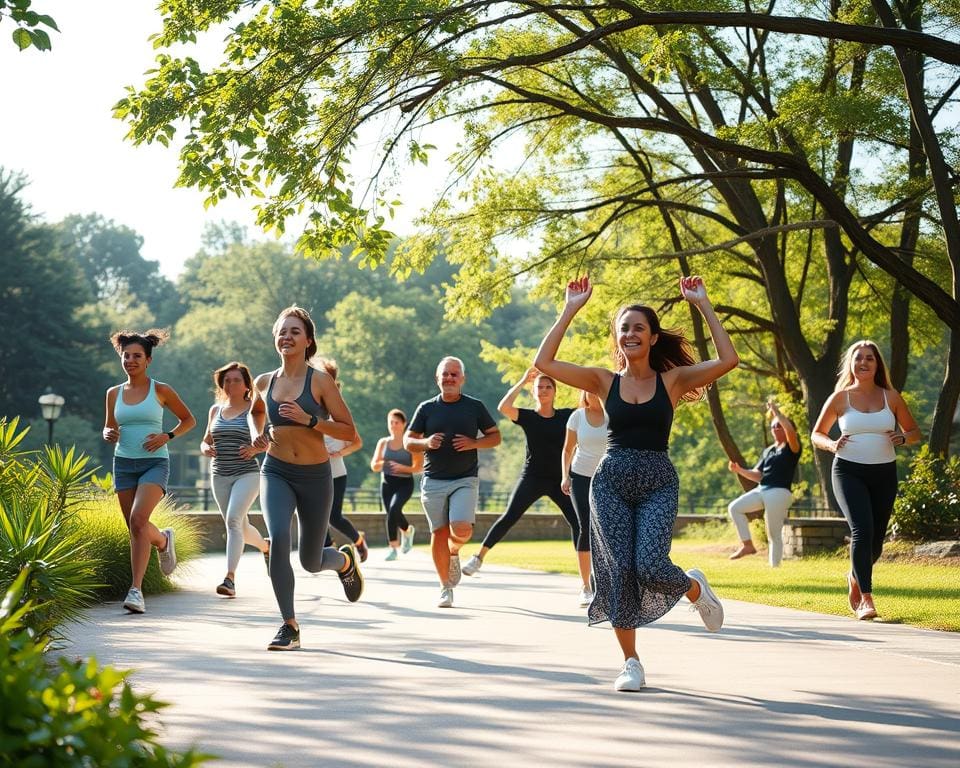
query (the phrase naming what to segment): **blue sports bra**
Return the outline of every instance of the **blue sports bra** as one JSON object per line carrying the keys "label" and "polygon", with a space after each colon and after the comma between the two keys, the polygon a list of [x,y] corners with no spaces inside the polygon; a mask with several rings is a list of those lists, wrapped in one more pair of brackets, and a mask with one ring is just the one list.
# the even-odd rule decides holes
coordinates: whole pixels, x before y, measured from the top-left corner
{"label": "blue sports bra", "polygon": [[[307,414],[314,415],[320,420],[327,420],[330,415],[323,404],[316,401],[312,394],[311,383],[314,371],[314,367],[308,366],[303,390],[299,396],[294,400]],[[279,410],[280,403],[273,399],[272,394],[277,372],[276,370],[271,376],[266,398],[267,420],[271,426],[299,426],[306,427],[309,425],[287,419],[281,416]]]}

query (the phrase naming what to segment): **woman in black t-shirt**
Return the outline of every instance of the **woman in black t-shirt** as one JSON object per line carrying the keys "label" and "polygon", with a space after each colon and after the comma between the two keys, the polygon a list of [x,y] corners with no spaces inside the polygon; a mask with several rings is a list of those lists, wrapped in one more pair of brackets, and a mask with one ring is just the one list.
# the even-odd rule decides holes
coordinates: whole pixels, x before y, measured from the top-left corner
{"label": "woman in black t-shirt", "polygon": [[801,446],[793,423],[780,412],[775,402],[771,399],[766,406],[771,418],[771,430],[775,442],[764,450],[758,462],[753,469],[747,469],[732,461],[728,463],[729,470],[758,485],[735,499],[728,505],[728,512],[740,536],[741,545],[729,558],[734,560],[757,552],[751,537],[747,517],[750,513],[763,511],[765,520],[769,549],[769,562],[772,567],[778,567],[782,558],[782,527],[792,500],[791,486],[801,452]]}
{"label": "woman in black t-shirt", "polygon": [[[567,408],[555,409],[556,382],[551,378],[530,367],[521,380],[508,391],[499,404],[498,410],[523,429],[526,440],[526,452],[524,466],[504,513],[497,519],[483,540],[481,548],[462,568],[463,574],[472,575],[479,570],[488,551],[496,545],[531,506],[543,496],[547,496],[558,506],[571,528],[574,546],[578,540],[580,524],[569,497],[561,490],[562,474],[561,457],[567,421],[573,409]],[[536,402],[535,410],[517,408],[513,403],[526,384],[532,384],[531,392]]]}

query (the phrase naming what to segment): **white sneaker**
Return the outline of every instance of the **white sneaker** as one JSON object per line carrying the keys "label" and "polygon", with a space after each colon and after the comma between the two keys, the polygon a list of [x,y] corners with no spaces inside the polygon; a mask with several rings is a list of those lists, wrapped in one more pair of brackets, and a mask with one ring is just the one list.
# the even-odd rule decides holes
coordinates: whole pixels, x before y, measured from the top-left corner
{"label": "white sneaker", "polygon": [[384,559],[387,561],[393,561],[397,560],[398,556],[397,549],[391,547],[389,552]]}
{"label": "white sneaker", "polygon": [[448,570],[448,581],[451,587],[457,586],[460,582],[462,573],[459,555],[451,555],[450,558]]}
{"label": "white sneaker", "polygon": [[592,601],[594,597],[594,593],[587,587],[582,587],[580,591],[579,603],[580,607],[588,607]]}
{"label": "white sneaker", "polygon": [[172,528],[166,528],[161,532],[167,537],[167,546],[165,550],[161,551],[158,550],[158,557],[160,569],[163,574],[168,576],[172,574],[177,564],[177,560],[175,548],[174,531]]}
{"label": "white sneaker", "polygon": [[698,612],[707,630],[713,632],[719,631],[722,627],[724,619],[724,612],[723,607],[716,595],[710,587],[705,575],[698,569],[691,569],[686,572],[688,576],[700,584],[701,594],[697,601],[690,608]]}
{"label": "white sneaker", "polygon": [[131,586],[123,603],[123,608],[131,613],[141,614],[145,613],[145,602],[141,590]]}
{"label": "white sneaker", "polygon": [[416,530],[412,523],[408,528],[406,533],[402,531],[400,532],[401,540],[401,550],[403,554],[407,553],[413,548],[415,532]]}
{"label": "white sneaker", "polygon": [[462,573],[468,576],[473,576],[483,566],[483,562],[477,555],[473,555],[462,568]]}
{"label": "white sneaker", "polygon": [[625,661],[622,671],[615,680],[614,687],[616,691],[626,691],[631,692],[638,691],[645,686],[645,676],[643,668],[638,659],[630,658]]}
{"label": "white sneaker", "polygon": [[437,605],[441,608],[449,608],[453,606],[454,602],[453,587],[443,587],[440,594],[440,599]]}

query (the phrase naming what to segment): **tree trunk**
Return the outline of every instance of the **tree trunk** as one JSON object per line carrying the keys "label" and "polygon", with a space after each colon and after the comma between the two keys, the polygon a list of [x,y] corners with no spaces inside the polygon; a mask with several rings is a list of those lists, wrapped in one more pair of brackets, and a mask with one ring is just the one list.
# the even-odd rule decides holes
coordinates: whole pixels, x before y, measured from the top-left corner
{"label": "tree trunk", "polygon": [[960,331],[950,331],[949,349],[946,370],[939,397],[934,411],[932,427],[928,443],[932,452],[939,455],[945,456],[949,455],[951,437],[954,419],[956,415],[958,399],[960,399]]}

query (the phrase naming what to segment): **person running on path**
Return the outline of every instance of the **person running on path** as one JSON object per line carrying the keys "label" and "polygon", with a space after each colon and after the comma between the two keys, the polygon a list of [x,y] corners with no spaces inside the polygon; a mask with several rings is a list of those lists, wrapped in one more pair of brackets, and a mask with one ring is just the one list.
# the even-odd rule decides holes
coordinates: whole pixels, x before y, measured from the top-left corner
{"label": "person running on path", "polygon": [[[361,562],[365,562],[368,556],[368,547],[363,532],[358,531],[351,521],[342,514],[347,484],[347,471],[344,458],[362,448],[362,439],[358,433],[353,441],[344,441],[325,434],[324,438],[330,461],[333,479],[333,499],[329,527],[338,531],[349,541],[353,542]],[[320,362],[320,366],[336,382],[336,386],[342,391],[342,385],[338,377],[339,368],[335,360],[325,359]],[[328,529],[326,546],[334,546]]]}
{"label": "person running on path", "polygon": [[200,445],[200,453],[210,459],[213,495],[226,526],[226,576],[216,588],[216,593],[231,598],[236,596],[236,570],[246,543],[255,547],[268,559],[269,544],[249,521],[248,512],[260,491],[260,469],[255,457],[257,451],[253,448],[248,421],[253,385],[251,371],[242,363],[234,361],[221,366],[213,374],[216,402],[209,410],[207,427]]}
{"label": "person running on path", "polygon": [[587,607],[594,597],[591,581],[590,528],[590,509],[589,494],[590,484],[599,463],[606,450],[608,420],[599,397],[593,393],[581,390],[579,406],[569,417],[566,427],[562,457],[561,490],[570,496],[579,524],[579,536],[576,542],[579,573],[581,579],[580,606]]}
{"label": "person running on path", "polygon": [[595,393],[603,400],[608,417],[608,448],[591,483],[591,540],[596,592],[587,612],[590,625],[610,620],[624,657],[624,665],[613,686],[619,691],[637,691],[646,683],[636,647],[636,628],[660,619],[684,596],[692,603],[709,631],[719,631],[723,622],[723,608],[700,569],[685,572],[670,561],[669,555],[678,503],[678,476],[666,452],[675,409],[681,401],[699,399],[702,389],[738,365],[739,359],[709,300],[701,277],[680,277],[681,297],[696,306],[705,317],[719,357],[696,364],[684,334],[662,329],[654,309],[636,303],[619,309],[612,319],[615,370],[581,366],[555,359],[568,325],[590,298],[593,289],[587,276],[567,285],[565,307],[541,343],[534,364],[538,369],[564,383]]}
{"label": "person running on path", "polygon": [[[145,610],[142,583],[148,564],[152,547],[157,548],[161,573],[171,575],[177,563],[173,528],[158,529],[149,518],[166,492],[169,476],[169,442],[191,430],[196,424],[195,418],[173,388],[148,376],[153,350],[170,338],[166,330],[152,329],[142,333],[125,330],[113,333],[109,340],[120,357],[127,381],[107,389],[105,423],[102,434],[104,441],[115,444],[113,467],[114,488],[130,535],[131,585],[122,607],[131,613],[142,614]],[[179,420],[172,430],[164,431],[162,425],[164,408],[168,410]]]}
{"label": "person running on path", "polygon": [[290,561],[292,518],[296,510],[299,526],[298,552],[301,565],[309,572],[336,570],[348,600],[355,603],[363,592],[363,579],[354,547],[348,544],[336,549],[324,546],[333,498],[333,481],[324,435],[348,441],[357,438],[352,416],[331,376],[309,364],[317,351],[314,322],[306,310],[294,305],[281,311],[273,327],[274,345],[282,364],[277,370],[259,375],[254,382],[254,399],[249,412],[255,448],[268,452],[261,468],[261,504],[270,537],[269,574],[283,622],[267,650],[282,651],[300,648],[300,628],[294,609],[294,572]]}
{"label": "person running on path", "polygon": [[766,406],[772,420],[770,427],[775,442],[766,448],[753,469],[747,469],[732,461],[728,462],[729,470],[758,485],[741,495],[728,504],[728,512],[741,540],[741,546],[729,557],[732,561],[757,552],[751,537],[747,515],[754,512],[763,511],[769,548],[769,563],[773,568],[780,565],[783,551],[782,530],[793,496],[791,488],[801,453],[801,447],[794,424],[780,412],[775,402],[771,399]]}
{"label": "person running on path", "polygon": [[[851,569],[847,576],[849,605],[859,620],[873,619],[878,616],[873,597],[873,566],[880,557],[898,487],[895,448],[921,441],[921,431],[901,395],[891,387],[884,362],[876,343],[862,339],[851,345],[844,356],[833,394],[828,398],[810,436],[815,447],[835,454],[832,467],[833,489],[839,506],[851,529],[850,557]],[[829,433],[836,423],[841,433],[836,441],[830,438]]]}
{"label": "person running on path", "polygon": [[380,490],[384,510],[386,514],[386,531],[390,550],[384,560],[389,561],[397,560],[399,550],[406,554],[412,549],[416,530],[403,513],[403,508],[412,495],[414,488],[413,475],[422,471],[423,453],[412,453],[403,447],[403,435],[407,421],[405,413],[398,409],[392,409],[387,416],[388,435],[378,440],[370,466],[373,471],[382,473]]}
{"label": "person running on path", "polygon": [[500,444],[501,436],[494,420],[482,402],[461,392],[466,379],[463,362],[457,357],[444,357],[438,365],[435,376],[440,392],[438,396],[419,404],[404,436],[404,447],[412,453],[424,454],[423,478],[421,482],[421,503],[431,529],[431,554],[442,587],[438,607],[447,608],[454,606],[453,588],[459,584],[461,577],[459,550],[471,537],[475,520],[479,491],[478,468],[478,450],[493,448]]}
{"label": "person running on path", "polygon": [[[561,457],[567,421],[573,412],[571,408],[555,408],[556,384],[554,380],[530,367],[521,379],[504,396],[497,407],[500,412],[523,430],[525,437],[525,461],[504,513],[496,520],[484,538],[480,550],[467,561],[462,570],[465,575],[472,576],[482,567],[486,555],[509,531],[529,508],[541,497],[548,496],[560,510],[570,527],[575,548],[580,538],[580,524],[570,499],[561,489],[562,475]],[[532,386],[531,392],[536,403],[535,409],[517,408],[515,402],[521,390],[528,385]]]}

